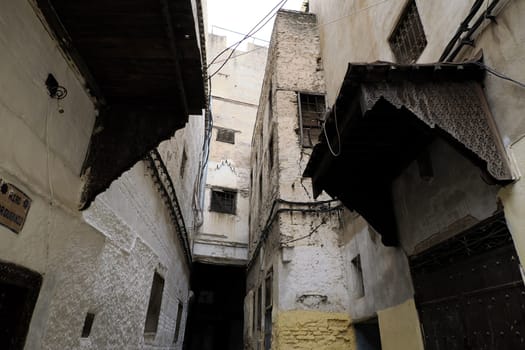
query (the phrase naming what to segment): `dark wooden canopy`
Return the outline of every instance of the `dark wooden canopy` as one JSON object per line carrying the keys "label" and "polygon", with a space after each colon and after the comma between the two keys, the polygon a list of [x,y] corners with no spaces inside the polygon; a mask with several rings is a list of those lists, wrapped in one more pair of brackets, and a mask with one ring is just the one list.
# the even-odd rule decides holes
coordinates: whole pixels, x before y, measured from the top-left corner
{"label": "dark wooden canopy", "polygon": [[[61,0],[37,0],[39,6],[63,49],[73,60],[86,80],[87,87],[96,99],[99,112],[83,172],[86,180],[81,207],[86,208],[97,194],[105,190],[113,180],[145,156],[147,152],[185,125],[189,114],[200,114],[205,102],[202,62],[198,26],[202,26],[200,14],[194,12],[191,0],[95,0],[83,1]],[[194,5],[200,10],[200,1]]]}
{"label": "dark wooden canopy", "polygon": [[337,100],[327,118],[326,129],[332,152],[323,134],[319,143],[315,147],[303,176],[312,178],[315,197],[324,191],[342,201],[349,209],[357,211],[382,235],[383,244],[392,246],[398,243],[397,227],[392,200],[392,183],[410,163],[420,157],[428,144],[438,137],[443,138],[470,159],[495,181],[506,181],[512,178],[504,151],[494,126],[479,82],[484,78],[484,69],[475,63],[455,64],[400,65],[380,62],[373,64],[350,64]]}

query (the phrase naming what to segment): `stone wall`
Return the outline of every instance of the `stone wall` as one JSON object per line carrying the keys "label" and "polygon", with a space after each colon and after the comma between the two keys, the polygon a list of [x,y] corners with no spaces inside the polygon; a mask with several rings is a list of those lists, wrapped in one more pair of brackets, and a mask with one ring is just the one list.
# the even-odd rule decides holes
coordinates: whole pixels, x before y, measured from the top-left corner
{"label": "stone wall", "polygon": [[278,314],[274,330],[275,348],[280,349],[289,349],[350,350],[357,349],[355,336],[348,315],[343,313],[327,313],[308,311],[291,311]]}

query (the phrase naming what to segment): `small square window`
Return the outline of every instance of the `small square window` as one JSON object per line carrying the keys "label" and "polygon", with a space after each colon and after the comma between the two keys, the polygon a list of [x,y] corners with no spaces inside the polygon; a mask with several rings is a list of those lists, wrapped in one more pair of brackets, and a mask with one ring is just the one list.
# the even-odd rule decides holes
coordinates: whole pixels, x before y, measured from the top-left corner
{"label": "small square window", "polygon": [[416,62],[420,56],[427,44],[427,42],[422,23],[418,11],[415,0],[411,0],[406,6],[397,24],[388,41],[395,56],[398,62],[408,64]]}
{"label": "small square window", "polygon": [[219,128],[217,132],[217,136],[216,140],[222,142],[233,144],[235,143],[235,134],[234,130]]}
{"label": "small square window", "polygon": [[231,214],[236,214],[236,195],[237,195],[236,191],[227,190],[221,189],[213,189],[211,192],[211,201],[210,210],[217,212]]}
{"label": "small square window", "polygon": [[310,148],[314,146],[319,140],[322,129],[322,123],[325,111],[325,97],[322,95],[318,95],[299,93],[298,95],[299,109],[299,117],[301,137],[301,142],[303,147]]}

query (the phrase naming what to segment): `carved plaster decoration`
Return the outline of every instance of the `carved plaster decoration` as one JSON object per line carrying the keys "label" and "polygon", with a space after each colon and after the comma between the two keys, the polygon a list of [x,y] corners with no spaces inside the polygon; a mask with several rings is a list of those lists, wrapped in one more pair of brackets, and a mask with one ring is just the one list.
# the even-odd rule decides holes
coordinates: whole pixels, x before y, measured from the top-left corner
{"label": "carved plaster decoration", "polygon": [[474,81],[460,82],[383,82],[362,84],[362,95],[361,106],[364,113],[372,109],[381,97],[397,108],[404,107],[433,129],[437,125],[486,162],[489,173],[498,180],[511,180],[512,176],[503,146],[480,85]]}

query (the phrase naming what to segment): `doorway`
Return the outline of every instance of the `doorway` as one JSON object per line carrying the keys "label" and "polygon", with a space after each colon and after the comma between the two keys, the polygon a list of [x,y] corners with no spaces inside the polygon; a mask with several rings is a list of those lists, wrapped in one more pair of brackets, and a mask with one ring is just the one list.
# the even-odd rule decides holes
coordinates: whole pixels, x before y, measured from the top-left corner
{"label": "doorway", "polygon": [[525,348],[525,290],[517,254],[503,215],[501,213],[482,222],[466,232],[446,241],[411,259],[411,269],[414,283],[415,295],[426,350],[482,349],[486,350],[515,349]]}
{"label": "doorway", "polygon": [[37,273],[13,264],[0,262],[0,349],[11,350],[20,350],[24,348],[25,341],[33,312],[42,282],[42,276]]}
{"label": "doorway", "polygon": [[243,321],[245,286],[245,268],[234,266],[223,266],[199,263],[195,263],[192,272],[191,285],[194,295],[189,309],[184,348],[188,350],[243,350]]}

